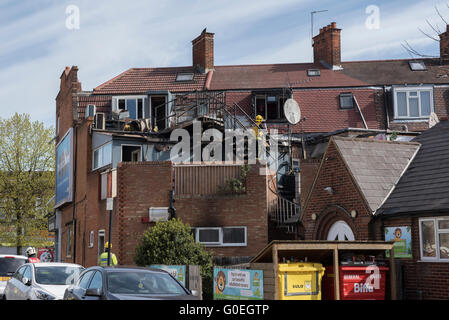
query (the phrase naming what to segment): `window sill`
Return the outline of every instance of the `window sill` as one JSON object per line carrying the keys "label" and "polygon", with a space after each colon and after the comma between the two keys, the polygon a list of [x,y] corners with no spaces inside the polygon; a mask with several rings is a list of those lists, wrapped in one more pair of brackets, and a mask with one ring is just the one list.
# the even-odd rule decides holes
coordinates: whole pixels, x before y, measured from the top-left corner
{"label": "window sill", "polygon": [[423,260],[421,259],[416,261],[419,263],[449,263],[449,259],[445,260]]}
{"label": "window sill", "polygon": [[391,122],[396,123],[413,122],[427,122],[429,119],[429,117],[425,117],[423,118],[393,118],[393,121]]}

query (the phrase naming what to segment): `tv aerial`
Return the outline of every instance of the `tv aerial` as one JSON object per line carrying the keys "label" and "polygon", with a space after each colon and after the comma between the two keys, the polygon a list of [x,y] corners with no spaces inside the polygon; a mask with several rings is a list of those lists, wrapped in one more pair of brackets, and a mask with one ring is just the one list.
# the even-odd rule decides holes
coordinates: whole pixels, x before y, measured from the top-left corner
{"label": "tv aerial", "polygon": [[285,101],[283,108],[284,110],[284,114],[288,122],[293,125],[297,124],[300,120],[301,116],[301,112],[298,104],[294,99],[290,98]]}

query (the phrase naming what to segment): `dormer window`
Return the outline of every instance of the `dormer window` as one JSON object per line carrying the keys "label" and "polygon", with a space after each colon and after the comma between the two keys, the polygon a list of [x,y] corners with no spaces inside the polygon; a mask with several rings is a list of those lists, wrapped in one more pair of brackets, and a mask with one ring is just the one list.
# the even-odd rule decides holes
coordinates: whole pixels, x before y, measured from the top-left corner
{"label": "dormer window", "polygon": [[393,91],[394,113],[395,119],[402,119],[406,120],[415,119],[427,119],[434,110],[433,95],[433,87],[394,87]]}
{"label": "dormer window", "polygon": [[427,69],[423,61],[409,61],[409,65],[411,70],[414,71],[426,71]]}
{"label": "dormer window", "polygon": [[192,73],[178,73],[176,77],[176,81],[192,81],[194,77],[194,74]]}

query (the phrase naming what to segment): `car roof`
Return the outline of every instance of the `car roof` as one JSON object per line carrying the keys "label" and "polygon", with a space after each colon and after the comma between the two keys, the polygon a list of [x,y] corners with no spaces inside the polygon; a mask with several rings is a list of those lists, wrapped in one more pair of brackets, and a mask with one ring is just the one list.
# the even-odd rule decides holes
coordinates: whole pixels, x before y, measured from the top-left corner
{"label": "car roof", "polygon": [[10,257],[14,258],[29,259],[25,256],[21,255],[5,254],[0,254],[0,258],[6,258],[4,257],[12,258]]}
{"label": "car roof", "polygon": [[69,263],[55,262],[39,262],[37,263],[31,263],[29,264],[33,264],[37,267],[79,267],[84,268],[84,267],[78,264]]}
{"label": "car roof", "polygon": [[146,271],[164,273],[168,273],[164,270],[155,268],[151,268],[134,266],[93,266],[88,268],[84,271],[97,269],[102,269],[107,272],[116,271],[120,272],[133,271]]}

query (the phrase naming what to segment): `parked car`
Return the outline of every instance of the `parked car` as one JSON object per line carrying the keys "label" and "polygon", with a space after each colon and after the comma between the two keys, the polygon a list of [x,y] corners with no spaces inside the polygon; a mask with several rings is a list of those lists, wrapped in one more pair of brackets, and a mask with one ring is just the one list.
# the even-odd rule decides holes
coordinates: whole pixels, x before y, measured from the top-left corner
{"label": "parked car", "polygon": [[67,288],[64,295],[64,299],[69,300],[198,300],[197,293],[187,289],[171,275],[167,272],[159,269],[155,269],[134,267],[104,267],[96,266],[85,269],[79,279],[75,284]]}
{"label": "parked car", "polygon": [[27,257],[20,255],[0,255],[0,299],[4,299],[4,292],[7,282],[16,271],[21,266],[26,263]]}
{"label": "parked car", "polygon": [[51,262],[49,263],[29,263],[25,264],[18,269],[13,276],[7,283],[4,293],[5,300],[51,300],[62,299],[66,288],[77,281],[84,268],[80,265],[76,264]]}

